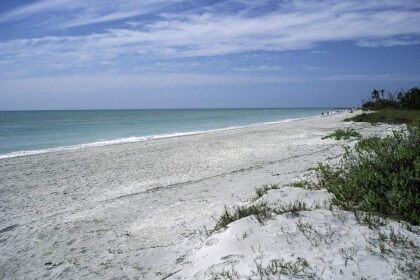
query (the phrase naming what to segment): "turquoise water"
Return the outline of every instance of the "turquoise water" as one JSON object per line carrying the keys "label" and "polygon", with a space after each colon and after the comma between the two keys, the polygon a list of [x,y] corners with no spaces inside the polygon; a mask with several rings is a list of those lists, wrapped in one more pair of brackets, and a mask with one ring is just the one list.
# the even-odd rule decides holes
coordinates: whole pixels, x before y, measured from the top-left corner
{"label": "turquoise water", "polygon": [[220,129],[240,127],[263,123],[316,116],[330,109],[196,109],[188,110],[92,110],[70,111],[28,111],[0,112],[0,158],[4,158],[66,149],[76,149],[85,147],[107,145],[117,143],[140,141],[150,139]]}

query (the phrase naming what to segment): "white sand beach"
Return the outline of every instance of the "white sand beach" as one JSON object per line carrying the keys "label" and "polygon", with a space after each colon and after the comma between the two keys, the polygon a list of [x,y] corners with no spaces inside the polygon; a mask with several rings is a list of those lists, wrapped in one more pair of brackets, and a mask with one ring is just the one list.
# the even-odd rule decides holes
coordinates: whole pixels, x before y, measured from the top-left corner
{"label": "white sand beach", "polygon": [[[350,114],[345,113],[337,115],[186,136],[4,159],[0,161],[0,279],[214,279],[217,272],[230,271],[244,278],[254,274],[258,265],[264,266],[273,260],[294,261],[304,257],[308,264],[301,278],[330,279],[404,279],[407,263],[420,265],[418,255],[409,250],[396,249],[387,254],[381,252],[378,231],[357,223],[353,213],[327,207],[330,196],[326,191],[313,191],[291,187],[291,183],[311,175],[310,169],[320,162],[335,162],[343,152],[343,145],[352,141],[321,140],[323,136],[337,128],[354,127],[364,136],[375,134],[384,135],[396,127],[389,125],[374,126],[341,121]],[[278,205],[297,200],[305,201],[309,206],[324,205],[318,209],[302,212],[300,216],[277,215],[263,225],[249,217],[234,222],[226,229],[207,236],[203,230],[212,228],[226,206],[231,207],[249,204],[256,188],[265,184],[277,184],[282,188],[270,191],[258,200]],[[416,246],[420,246],[420,235],[404,229],[400,223],[390,222],[382,231],[397,231]]]}

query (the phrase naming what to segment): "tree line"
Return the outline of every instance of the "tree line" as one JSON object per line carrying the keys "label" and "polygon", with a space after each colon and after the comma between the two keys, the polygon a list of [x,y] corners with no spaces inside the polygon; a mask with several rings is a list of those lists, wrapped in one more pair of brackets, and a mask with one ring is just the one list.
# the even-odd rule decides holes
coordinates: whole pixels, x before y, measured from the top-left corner
{"label": "tree line", "polygon": [[385,91],[384,89],[374,89],[371,94],[371,100],[367,101],[362,104],[362,110],[378,110],[390,108],[416,110],[420,110],[420,88],[415,87],[405,91],[403,90],[396,92]]}

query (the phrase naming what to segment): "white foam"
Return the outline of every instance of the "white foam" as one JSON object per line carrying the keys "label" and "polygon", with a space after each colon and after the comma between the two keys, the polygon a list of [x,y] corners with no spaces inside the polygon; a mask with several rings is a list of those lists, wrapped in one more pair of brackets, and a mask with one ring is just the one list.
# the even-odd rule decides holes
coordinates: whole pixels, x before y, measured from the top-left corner
{"label": "white foam", "polygon": [[274,124],[301,120],[322,117],[320,116],[312,116],[310,117],[296,118],[270,122],[258,123],[248,125],[240,126],[233,126],[224,128],[205,130],[199,130],[187,132],[180,132],[168,134],[164,134],[144,136],[135,136],[111,140],[107,140],[94,142],[75,145],[59,147],[44,149],[34,150],[18,151],[4,154],[0,155],[0,160],[3,159],[18,157],[41,154],[53,152],[58,152],[65,151],[82,149],[86,148],[99,147],[118,144],[132,143],[137,142],[167,138],[193,135],[223,131],[237,129],[241,129],[258,126]]}

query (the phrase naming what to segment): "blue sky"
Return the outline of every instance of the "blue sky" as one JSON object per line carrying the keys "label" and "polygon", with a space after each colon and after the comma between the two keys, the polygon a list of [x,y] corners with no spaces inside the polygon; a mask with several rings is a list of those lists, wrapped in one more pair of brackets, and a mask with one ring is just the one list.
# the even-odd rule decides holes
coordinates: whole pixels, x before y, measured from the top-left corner
{"label": "blue sky", "polygon": [[151,0],[40,0],[36,1],[4,0],[0,2],[0,110],[41,109],[136,108],[247,107],[282,107],[349,106],[359,104],[361,99],[367,97],[373,87],[395,90],[420,85],[420,0],[301,0],[273,1],[229,0],[221,1]]}

